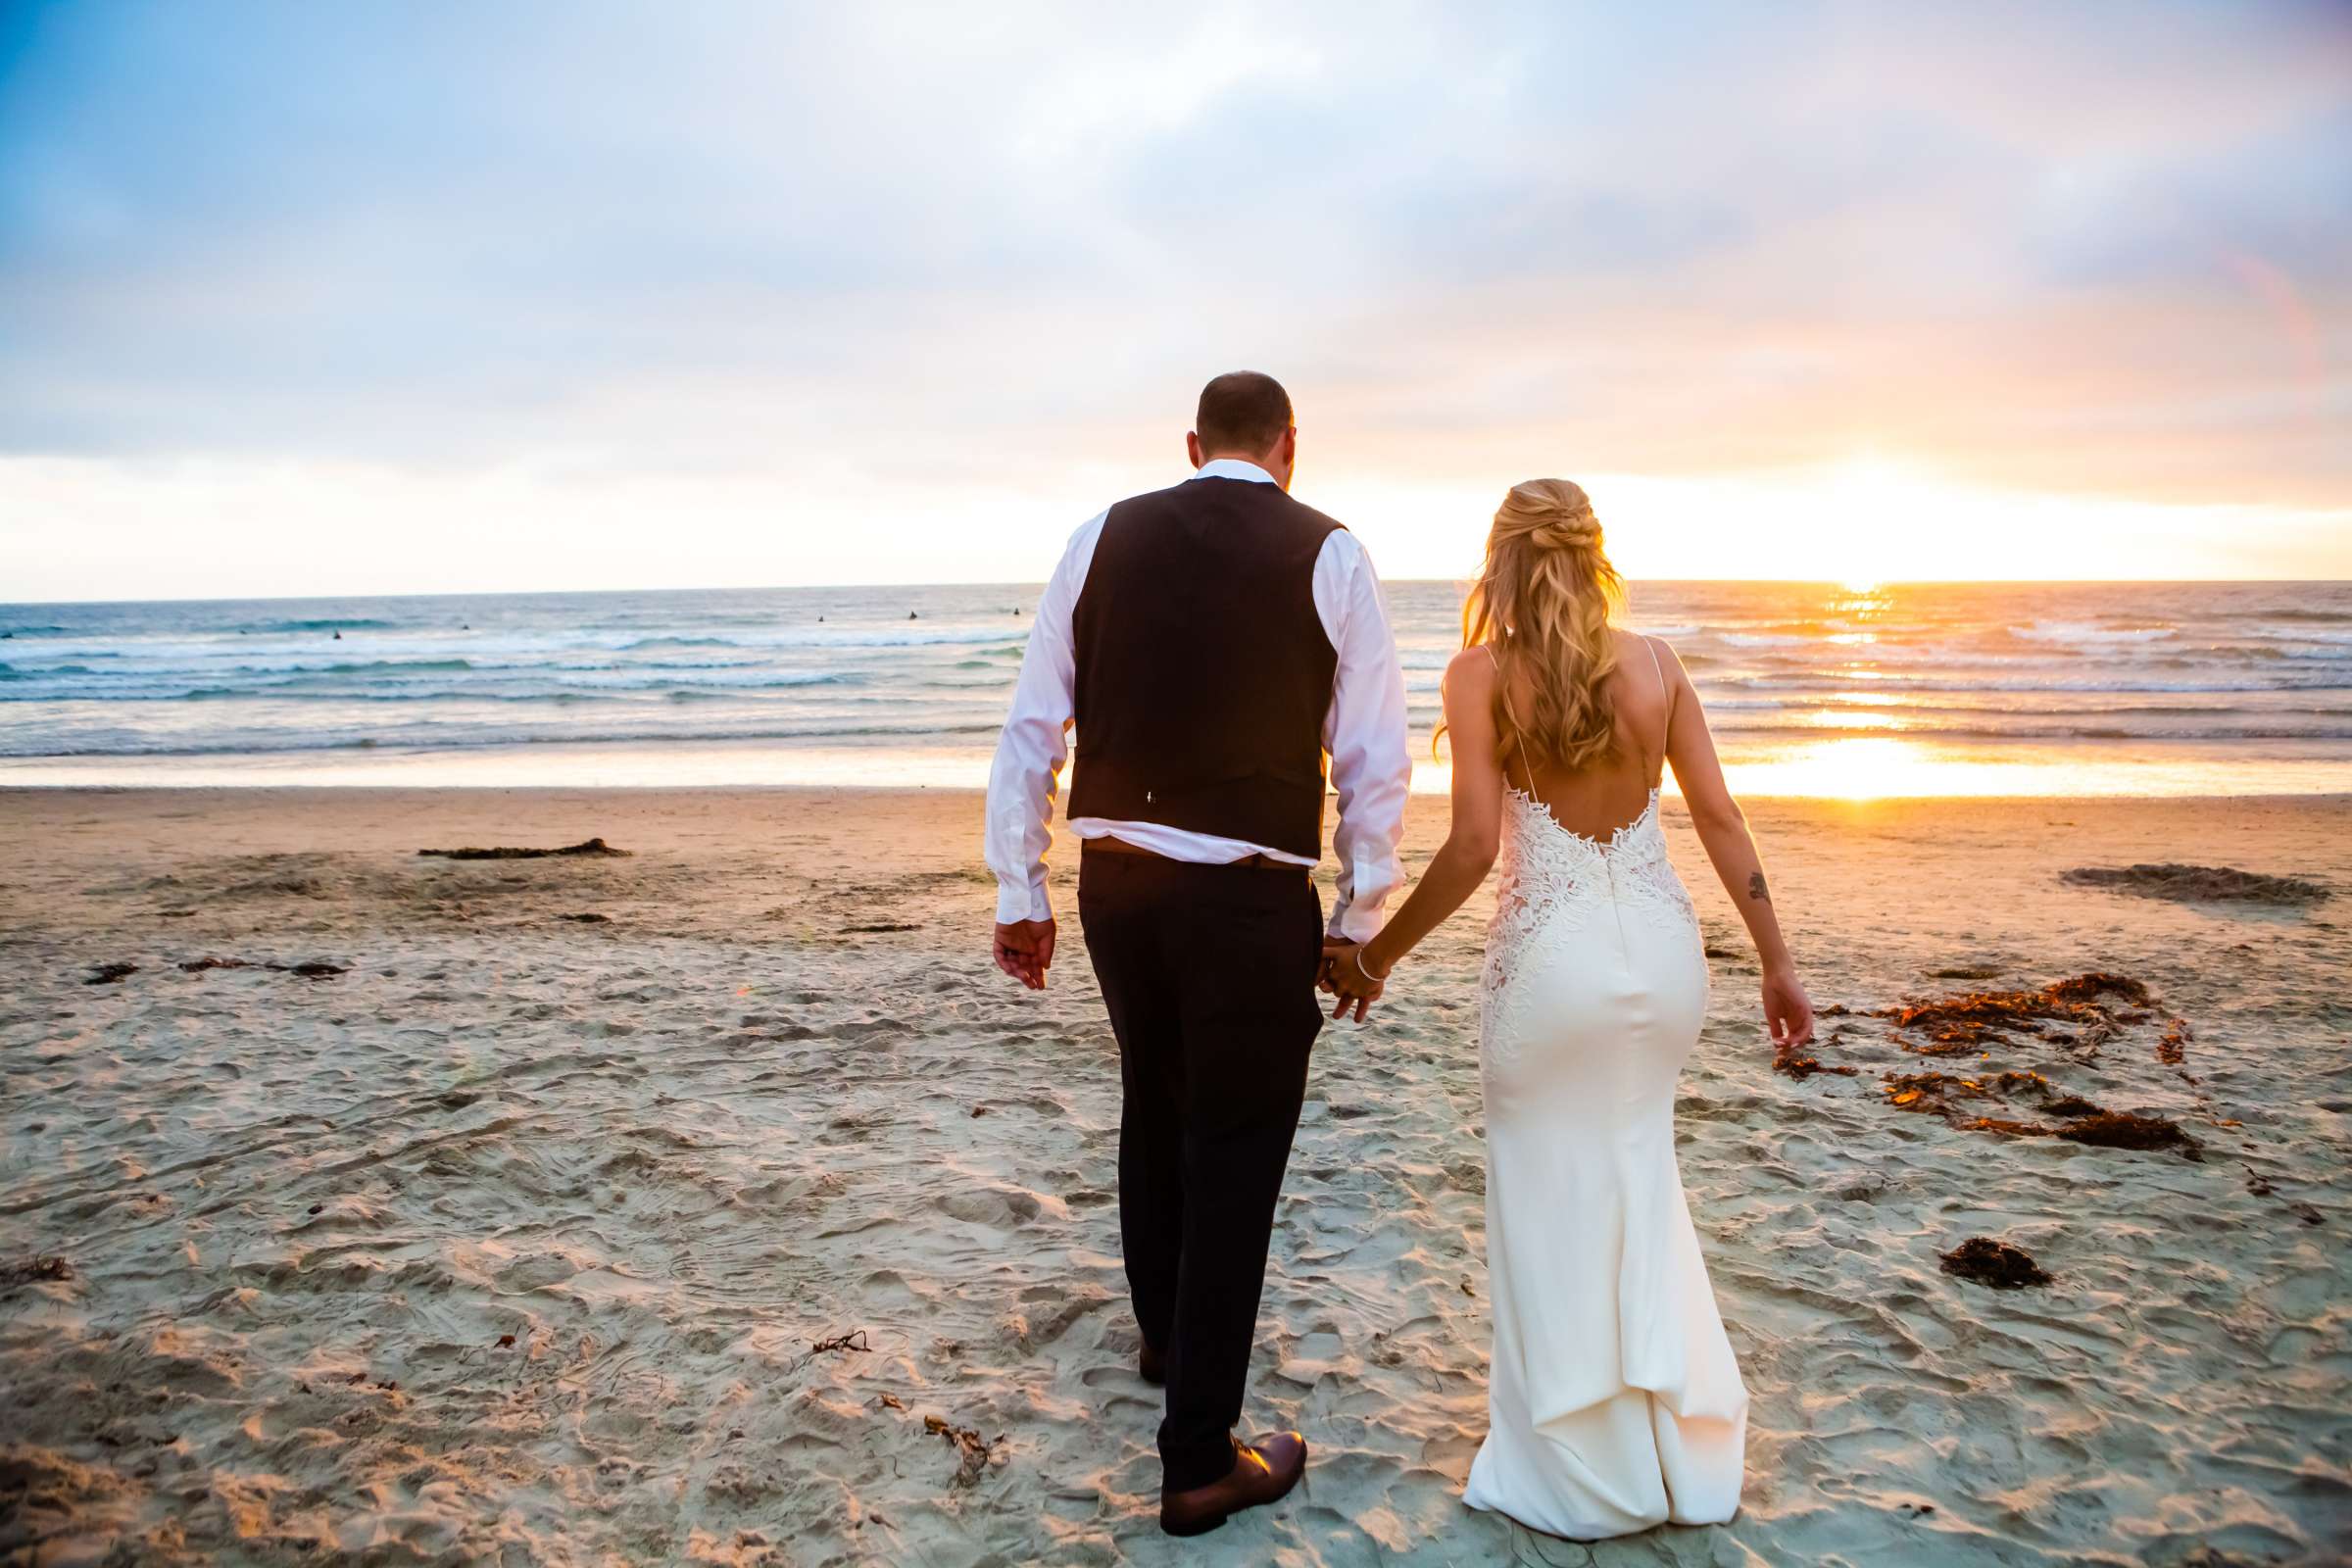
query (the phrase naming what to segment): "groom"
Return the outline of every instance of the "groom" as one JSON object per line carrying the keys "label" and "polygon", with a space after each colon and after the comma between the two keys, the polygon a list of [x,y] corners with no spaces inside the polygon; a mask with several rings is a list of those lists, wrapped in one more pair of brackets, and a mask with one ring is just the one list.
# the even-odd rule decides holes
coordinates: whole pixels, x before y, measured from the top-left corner
{"label": "groom", "polygon": [[1368,941],[1400,872],[1396,855],[1409,773],[1402,680],[1374,572],[1361,547],[1339,523],[1288,497],[1298,439],[1288,393],[1268,375],[1236,371],[1206,385],[1187,443],[1194,478],[1115,505],[1073,535],[1041,602],[990,779],[985,849],[1000,887],[994,956],[1005,973],[1043,990],[1056,941],[1045,868],[1054,800],[1074,720],[1079,756],[1065,814],[1082,849],[1077,906],[1121,1057],[1120,1230],[1148,1382],[1164,1383],[1162,1529],[1192,1536],[1288,1493],[1305,1467],[1304,1439],[1285,1432],[1244,1447],[1231,1434],[1242,1407],[1275,1203],[1300,1109],[1309,1052],[1323,1016],[1315,996],[1325,927],[1310,872],[1321,855],[1326,755],[1338,798],[1336,936]]}

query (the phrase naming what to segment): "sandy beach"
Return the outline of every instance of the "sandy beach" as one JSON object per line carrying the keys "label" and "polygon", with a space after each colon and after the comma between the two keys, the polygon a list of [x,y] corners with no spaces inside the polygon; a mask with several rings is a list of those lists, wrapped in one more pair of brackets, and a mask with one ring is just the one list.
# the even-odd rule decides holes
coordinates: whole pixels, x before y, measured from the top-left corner
{"label": "sandy beach", "polygon": [[[1304,1430],[1315,1457],[1299,1493],[1190,1548],[1156,1534],[1155,1393],[1137,1378],[1114,1223],[1117,1069],[1063,879],[1064,957],[1041,998],[990,966],[977,796],[934,791],[251,790],[0,792],[0,1562],[1014,1563],[2324,1564],[2352,1552],[2352,798],[1753,804],[1751,813],[1826,1028],[1814,1059],[1778,1070],[1753,1015],[1754,965],[1679,810],[1667,828],[1714,956],[1714,1003],[1680,1100],[1682,1174],[1753,1402],[1744,1512],[1731,1525],[1579,1547],[1458,1504],[1486,1413],[1477,986],[1484,896],[1406,967],[1371,1025],[1326,1027],[1278,1219],[1246,1419]],[[1940,1256],[1981,1236],[2026,1250],[2049,1282],[2008,1291],[1943,1271]],[[2151,861],[2308,878],[2319,892],[2136,877],[2069,880]],[[627,855],[450,860],[419,849],[570,846],[596,837]],[[1407,863],[1436,847],[1445,803],[1415,799]]]}

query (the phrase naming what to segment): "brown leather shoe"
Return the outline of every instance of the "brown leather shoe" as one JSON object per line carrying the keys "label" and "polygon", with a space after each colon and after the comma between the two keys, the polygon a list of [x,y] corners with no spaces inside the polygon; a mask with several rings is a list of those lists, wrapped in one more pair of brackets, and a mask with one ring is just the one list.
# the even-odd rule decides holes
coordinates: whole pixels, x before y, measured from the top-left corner
{"label": "brown leather shoe", "polygon": [[1281,1499],[1298,1483],[1306,1461],[1306,1443],[1298,1432],[1273,1434],[1249,1446],[1235,1442],[1236,1465],[1228,1475],[1209,1485],[1162,1494],[1160,1528],[1170,1536],[1196,1536],[1217,1528],[1236,1512]]}
{"label": "brown leather shoe", "polygon": [[1147,1343],[1142,1346],[1139,1356],[1138,1369],[1142,1379],[1152,1386],[1163,1386],[1165,1382],[1165,1364],[1163,1355]]}

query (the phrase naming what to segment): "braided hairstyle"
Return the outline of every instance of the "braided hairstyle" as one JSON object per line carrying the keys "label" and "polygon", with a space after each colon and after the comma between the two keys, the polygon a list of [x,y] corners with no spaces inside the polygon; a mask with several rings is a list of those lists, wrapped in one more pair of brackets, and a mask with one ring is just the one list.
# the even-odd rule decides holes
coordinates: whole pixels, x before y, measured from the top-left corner
{"label": "braided hairstyle", "polygon": [[1571,481],[1547,477],[1514,485],[1493,520],[1483,569],[1464,602],[1464,647],[1487,644],[1495,658],[1503,691],[1513,690],[1522,674],[1533,701],[1519,710],[1525,727],[1515,732],[1510,709],[1498,701],[1495,721],[1504,753],[1523,745],[1531,764],[1576,770],[1601,761],[1615,750],[1615,714],[1604,684],[1618,662],[1610,630],[1613,615],[1624,604],[1624,582],[1604,552],[1600,525],[1585,490]]}

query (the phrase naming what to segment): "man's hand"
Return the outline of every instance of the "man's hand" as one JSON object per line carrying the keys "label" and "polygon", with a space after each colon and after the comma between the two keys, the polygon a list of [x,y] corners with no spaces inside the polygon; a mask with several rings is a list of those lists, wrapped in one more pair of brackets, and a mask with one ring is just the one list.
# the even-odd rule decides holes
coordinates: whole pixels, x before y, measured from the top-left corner
{"label": "man's hand", "polygon": [[1319,986],[1327,993],[1339,997],[1332,1015],[1335,1020],[1347,1015],[1352,1006],[1355,1021],[1361,1023],[1366,1018],[1370,1004],[1385,995],[1385,978],[1374,979],[1360,963],[1360,946],[1344,939],[1326,936],[1323,945],[1324,961]]}
{"label": "man's hand", "polygon": [[1053,959],[1055,940],[1055,925],[1053,918],[995,924],[993,955],[998,967],[1005,973],[1021,981],[1026,988],[1041,991],[1046,988],[1047,972]]}

